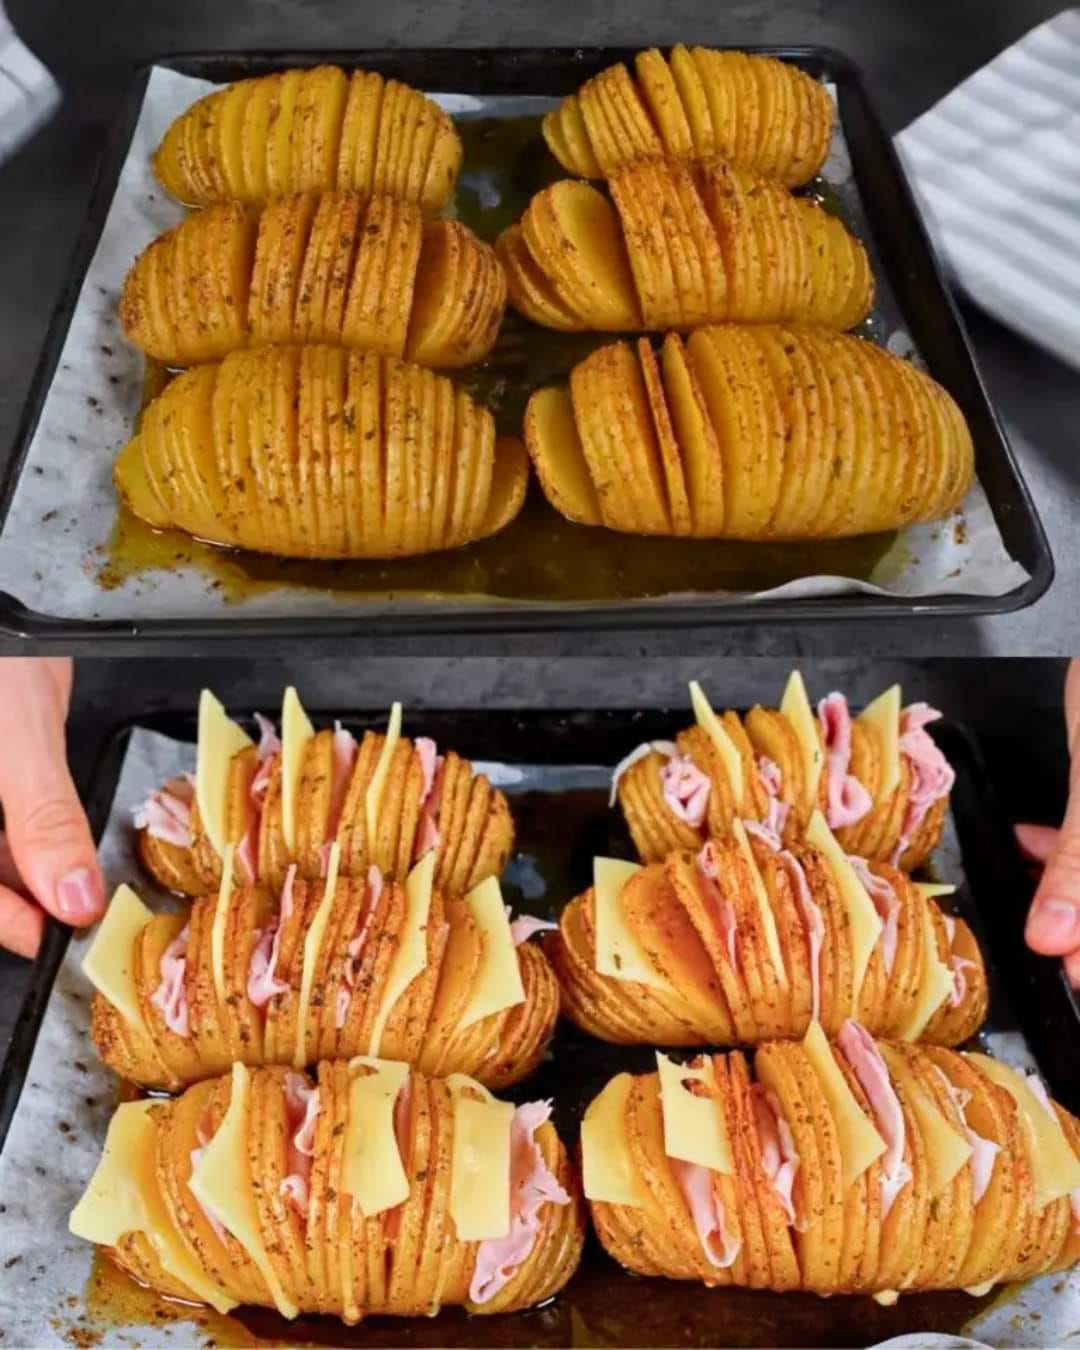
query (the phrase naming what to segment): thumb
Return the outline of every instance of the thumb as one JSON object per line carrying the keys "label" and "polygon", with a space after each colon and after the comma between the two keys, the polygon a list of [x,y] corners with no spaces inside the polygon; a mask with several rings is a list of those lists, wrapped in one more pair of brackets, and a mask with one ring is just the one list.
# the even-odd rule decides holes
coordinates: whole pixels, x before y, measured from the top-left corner
{"label": "thumb", "polygon": [[89,827],[67,766],[65,738],[66,690],[45,661],[11,659],[0,667],[0,796],[3,804],[8,841],[21,878],[39,904],[62,921],[79,927],[93,922],[105,908],[104,887]]}
{"label": "thumb", "polygon": [[1080,782],[1074,781],[1064,822],[1048,858],[1027,920],[1025,935],[1030,948],[1041,954],[1062,956],[1080,948]]}

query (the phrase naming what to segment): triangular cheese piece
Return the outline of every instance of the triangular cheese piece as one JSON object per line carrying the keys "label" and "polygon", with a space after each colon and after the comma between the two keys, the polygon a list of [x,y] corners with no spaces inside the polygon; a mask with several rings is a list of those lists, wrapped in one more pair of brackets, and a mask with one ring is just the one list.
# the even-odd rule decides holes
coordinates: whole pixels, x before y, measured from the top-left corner
{"label": "triangular cheese piece", "polygon": [[901,780],[900,750],[899,745],[901,713],[901,690],[899,684],[894,684],[880,695],[860,713],[856,719],[862,727],[877,739],[881,756],[875,804],[883,802],[895,791]]}
{"label": "triangular cheese piece", "polygon": [[611,1079],[586,1110],[580,1129],[583,1186],[586,1197],[591,1200],[643,1208],[651,1207],[649,1193],[633,1161],[626,1134],[626,1104],[634,1082],[632,1075],[624,1072]]}
{"label": "triangular cheese piece", "polygon": [[[664,1149],[666,1156],[728,1174],[733,1171],[731,1150],[721,1104],[716,1098],[716,1078],[712,1057],[705,1054],[703,1065],[698,1068],[678,1064],[658,1050],[656,1054],[664,1132]],[[688,1081],[700,1082],[710,1090],[710,1096],[697,1096],[684,1085]]]}
{"label": "triangular cheese piece", "polygon": [[211,948],[213,981],[219,1009],[223,1011],[226,1005],[225,967],[225,947],[228,913],[234,882],[234,847],[228,843],[222,853],[222,877],[216,902],[211,931]]}
{"label": "triangular cheese piece", "polygon": [[843,1168],[842,1183],[844,1191],[886,1150],[886,1143],[862,1110],[837,1063],[819,1022],[815,1019],[810,1024],[803,1041],[803,1046],[828,1104],[838,1137]]}
{"label": "triangular cheese piece", "polygon": [[482,882],[465,896],[465,902],[481,934],[482,950],[479,968],[474,978],[469,999],[458,1025],[460,1031],[487,1017],[524,1001],[525,997],[517,951],[512,938],[509,921],[498,880],[492,877]]}
{"label": "triangular cheese piece", "polygon": [[735,745],[720,719],[713,710],[699,682],[693,679],[689,685],[692,705],[696,721],[708,735],[725,768],[736,804],[741,804],[744,792],[742,759]]}
{"label": "triangular cheese piece", "polygon": [[[940,1195],[971,1157],[974,1149],[966,1139],[952,1127],[935,1102],[912,1072],[902,1078],[907,1102],[917,1121],[924,1144],[929,1175],[931,1198]],[[892,1072],[894,1068],[894,1051],[885,1043],[879,1047]]]}
{"label": "triangular cheese piece", "polygon": [[244,1064],[233,1063],[230,1105],[216,1133],[204,1148],[189,1180],[189,1187],[202,1207],[227,1229],[245,1249],[267,1284],[279,1312],[286,1318],[295,1318],[300,1310],[288,1297],[278,1278],[264,1243],[253,1188],[249,1150],[250,1110],[250,1077]]}
{"label": "triangular cheese piece", "polygon": [[296,1043],[294,1053],[294,1066],[299,1069],[306,1064],[306,1033],[315,973],[326,928],[333,906],[340,864],[340,845],[335,841],[330,848],[324,889],[322,898],[305,936],[300,991],[296,1025]]}
{"label": "triangular cheese piece", "polygon": [[732,822],[732,834],[749,867],[752,885],[770,957],[778,982],[783,986],[789,984],[773,912],[770,905],[766,888],[751,847],[742,821],[736,817]]}
{"label": "triangular cheese piece", "polygon": [[394,1108],[400,1091],[411,1072],[407,1065],[370,1056],[357,1056],[349,1062],[350,1071],[359,1064],[374,1069],[374,1074],[352,1077],[349,1087],[348,1113],[343,1152],[342,1190],[353,1198],[365,1216],[375,1215],[402,1203],[408,1198],[410,1185],[400,1154],[394,1124]]}
{"label": "triangular cheese piece", "polygon": [[666,992],[675,992],[670,982],[653,967],[632,930],[626,922],[619,899],[623,886],[641,869],[638,864],[610,858],[596,857],[594,861],[595,953],[597,973],[620,980],[638,982]]}
{"label": "triangular cheese piece", "polygon": [[427,963],[427,942],[426,931],[430,909],[437,850],[431,849],[413,867],[406,880],[406,912],[402,932],[387,977],[381,1001],[373,1026],[371,1041],[371,1054],[378,1054],[383,1033],[393,1007],[411,983],[424,969]]}
{"label": "triangular cheese piece", "polygon": [[83,960],[82,967],[84,973],[102,995],[132,1026],[146,1030],[137,991],[134,962],[134,947],[139,933],[152,919],[153,915],[131,888],[122,883],[116,890]]}
{"label": "triangular cheese piece", "polygon": [[297,846],[297,810],[305,747],[314,734],[314,728],[302,706],[295,687],[289,685],[283,696],[281,719],[281,775],[282,829],[286,849],[289,857],[295,857]]}
{"label": "triangular cheese piece", "polygon": [[229,719],[221,703],[208,689],[202,689],[198,712],[197,755],[195,792],[201,824],[217,856],[222,856],[227,840],[228,823],[227,818],[228,788],[232,760],[236,754],[255,743],[237,723]]}
{"label": "triangular cheese piece", "polygon": [[797,739],[803,764],[806,806],[811,806],[817,801],[820,778],[824,763],[824,755],[818,734],[816,721],[810,704],[803,679],[799,670],[793,670],[787,682],[779,710],[787,719]]}
{"label": "triangular cheese piece", "polygon": [[853,1007],[857,1008],[866,970],[874,947],[882,931],[883,923],[869,895],[826,822],[820,811],[813,811],[806,832],[806,840],[822,853],[832,873],[840,898],[848,917],[854,976]]}
{"label": "triangular cheese piece", "polygon": [[954,975],[952,970],[940,960],[933,920],[928,907],[922,906],[923,974],[911,1012],[901,1034],[901,1039],[912,1043],[920,1038],[933,1015],[952,993],[954,986]]}
{"label": "triangular cheese piece", "polygon": [[393,754],[400,737],[402,724],[402,706],[400,702],[394,702],[391,708],[387,730],[381,752],[366,792],[365,801],[365,815],[369,853],[373,850],[378,831],[378,819],[381,797]]}
{"label": "triangular cheese piece", "polygon": [[453,1074],[446,1080],[453,1100],[454,1116],[451,1169],[450,1209],[459,1241],[479,1241],[505,1237],[509,1233],[511,1218],[510,1180],[511,1160],[511,1125],[514,1113],[513,1104],[500,1101],[473,1079],[463,1074]]}
{"label": "triangular cheese piece", "polygon": [[928,900],[954,894],[957,888],[955,884],[920,882],[915,882],[913,886]]}
{"label": "triangular cheese piece", "polygon": [[192,1258],[174,1225],[156,1178],[156,1128],[150,1114],[157,1104],[152,1099],[126,1102],[117,1108],[109,1125],[102,1157],[83,1195],[69,1218],[69,1230],[76,1236],[101,1246],[115,1247],[124,1234],[141,1232],[150,1242],[164,1271],[182,1282],[191,1292],[223,1314],[236,1306],[236,1300],[206,1275],[202,1267]]}

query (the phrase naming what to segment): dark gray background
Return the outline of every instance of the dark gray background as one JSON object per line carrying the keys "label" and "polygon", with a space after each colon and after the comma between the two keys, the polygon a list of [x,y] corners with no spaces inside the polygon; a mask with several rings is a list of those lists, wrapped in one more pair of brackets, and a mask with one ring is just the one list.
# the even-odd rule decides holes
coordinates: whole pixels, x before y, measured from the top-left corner
{"label": "dark gray background", "polygon": [[[682,40],[721,44],[804,43],[839,47],[861,65],[887,127],[895,133],[1030,28],[1062,8],[1055,0],[760,0],[722,4],[712,0],[561,0],[512,4],[505,0],[381,0],[375,3],[318,0],[8,0],[9,14],[26,41],[56,74],[67,96],[56,120],[0,172],[0,455],[8,454],[48,320],[83,218],[100,141],[136,65],[164,52],[322,47],[646,44]],[[945,620],[799,626],[768,624],[708,631],[446,639],[439,649],[457,655],[484,653],[555,655],[716,652],[828,654],[870,650],[886,655],[983,652],[1067,654],[1080,648],[1080,460],[1075,447],[1080,381],[1074,372],[965,303],[965,311],[991,392],[1012,429],[1058,560],[1058,579],[1049,596],[1028,612],[984,621]],[[390,651],[386,639],[353,640],[349,651]],[[391,650],[421,654],[431,650],[428,641],[400,639]],[[184,643],[184,655],[221,650],[219,645]],[[304,650],[338,651],[331,642]]]}
{"label": "dark gray background", "polygon": [[[295,682],[309,711],[381,710],[396,698],[404,702],[414,728],[422,728],[422,708],[558,709],[669,708],[684,721],[687,715],[687,680],[701,677],[716,704],[746,708],[758,701],[776,704],[791,666],[786,660],[672,658],[668,660],[566,659],[509,661],[495,658],[270,660],[194,661],[95,660],[78,664],[70,727],[70,759],[77,780],[85,790],[96,753],[111,729],[138,716],[172,711],[192,715],[200,687],[207,684],[234,711],[277,711],[283,686]],[[894,680],[901,680],[906,701],[927,700],[954,720],[966,723],[978,738],[1007,818],[1057,822],[1063,808],[1067,770],[1061,702],[1064,662],[1044,660],[985,660],[898,661],[840,658],[800,662],[813,698],[837,687],[845,691],[858,707]],[[0,1056],[29,979],[29,964],[0,951]],[[490,756],[514,759],[514,746],[492,743]],[[634,743],[612,744],[608,759],[613,765]]]}

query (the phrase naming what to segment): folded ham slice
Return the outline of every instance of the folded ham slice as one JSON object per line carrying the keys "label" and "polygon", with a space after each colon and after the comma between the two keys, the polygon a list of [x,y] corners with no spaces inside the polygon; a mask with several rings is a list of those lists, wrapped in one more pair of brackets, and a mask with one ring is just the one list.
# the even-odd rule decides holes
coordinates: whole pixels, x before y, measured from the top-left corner
{"label": "folded ham slice", "polygon": [[347,958],[343,968],[342,980],[337,993],[335,1007],[335,1027],[340,1030],[344,1026],[355,985],[356,975],[359,969],[360,960],[383,887],[383,879],[380,869],[374,865],[369,866],[364,901],[355,935],[346,946]]}
{"label": "folded ham slice", "polygon": [[901,833],[891,859],[895,866],[903,855],[932,806],[951,791],[955,781],[955,772],[937,745],[925,730],[927,725],[940,718],[942,714],[925,703],[915,703],[902,710],[899,746],[909,765],[912,777]]}
{"label": "folded ham slice", "polygon": [[535,934],[542,931],[553,931],[558,929],[558,924],[529,914],[522,914],[510,923],[511,938],[515,946],[519,946]]}
{"label": "folded ham slice", "polygon": [[272,997],[287,992],[289,983],[276,977],[276,967],[279,959],[283,928],[293,912],[294,903],[293,890],[297,868],[294,863],[288,870],[282,890],[279,914],[273,917],[265,928],[257,929],[250,959],[247,983],[247,997],[256,1008],[263,1008]]}
{"label": "folded ham slice", "polygon": [[419,756],[422,775],[421,803],[419,819],[413,852],[413,861],[417,860],[441,842],[437,825],[438,811],[441,799],[445,762],[444,756],[438,756],[435,740],[425,737],[417,737],[413,744]]}
{"label": "folded ham slice", "polygon": [[769,804],[763,825],[778,837],[782,837],[791,806],[781,798],[782,782],[782,775],[778,765],[767,756],[759,756],[756,761],[756,769],[759,781],[768,796]]}
{"label": "folded ham slice", "polygon": [[831,829],[854,825],[870,811],[874,801],[862,783],[849,772],[851,753],[851,731],[852,721],[846,697],[842,693],[832,692],[819,702],[818,715],[824,733],[826,753],[826,810],[827,822]]}
{"label": "folded ham slice", "polygon": [[733,904],[723,896],[719,882],[719,871],[712,842],[708,841],[696,856],[696,864],[701,883],[701,887],[724,943],[732,969],[737,970],[736,934],[737,916]]}
{"label": "folded ham slice", "polygon": [[762,1157],[762,1166],[791,1226],[799,1227],[793,1201],[793,1187],[800,1163],[792,1132],[776,1095],[758,1082],[750,1086],[750,1102]]}
{"label": "folded ham slice", "polygon": [[280,1193],[305,1220],[308,1210],[311,1163],[314,1153],[315,1126],[320,1107],[318,1087],[311,1087],[304,1075],[291,1072],[286,1075],[284,1090],[288,1135],[286,1166],[288,1170],[280,1185]]}
{"label": "folded ham slice", "polygon": [[956,928],[956,920],[952,916],[942,915],[950,948],[949,958],[953,974],[953,986],[949,1001],[951,1007],[958,1007],[963,1001],[966,991],[966,976],[964,972],[966,968],[976,968],[977,963],[970,959],[959,956],[951,950],[954,940]]}
{"label": "folded ham slice", "polygon": [[932,1066],[960,1116],[965,1137],[972,1149],[971,1165],[972,1169],[973,1204],[978,1204],[989,1185],[997,1155],[1000,1151],[1000,1145],[977,1134],[967,1122],[965,1109],[970,1099],[970,1092],[955,1086],[940,1067],[936,1064]]}
{"label": "folded ham slice", "polygon": [[516,1107],[511,1123],[510,1227],[506,1237],[482,1241],[477,1248],[476,1260],[468,1297],[476,1304],[486,1303],[505,1286],[517,1268],[531,1253],[540,1225],[540,1211],[545,1203],[568,1205],[570,1197],[546,1165],[533,1133],[551,1116],[551,1101],[535,1101]]}
{"label": "folded ham slice", "polygon": [[260,737],[256,751],[256,770],[249,789],[249,798],[252,809],[250,824],[237,849],[237,860],[246,881],[251,885],[256,881],[258,869],[258,841],[261,817],[273,769],[281,750],[281,744],[272,721],[261,714],[256,712],[255,716],[260,732]]}
{"label": "folded ham slice", "polygon": [[881,938],[882,954],[886,972],[891,973],[895,960],[898,942],[898,931],[901,903],[890,883],[872,872],[866,859],[853,855],[847,855],[849,862],[869,896],[883,923]]}
{"label": "folded ham slice", "polygon": [[185,1038],[190,1035],[190,1018],[185,986],[186,956],[189,934],[189,925],[185,924],[181,931],[163,952],[160,963],[161,981],[151,997],[151,1002],[160,1012],[169,1030]]}
{"label": "folded ham slice", "polygon": [[666,761],[660,770],[661,787],[665,803],[676,817],[694,829],[700,828],[704,821],[711,789],[710,779],[688,757],[677,753]]}
{"label": "folded ham slice", "polygon": [[609,808],[616,804],[619,781],[632,765],[655,751],[666,758],[674,757],[678,752],[676,743],[665,740],[659,740],[640,744],[620,761],[613,770],[609,800]]}
{"label": "folded ham slice", "polygon": [[741,1247],[741,1241],[727,1231],[723,1205],[716,1193],[713,1172],[706,1167],[677,1159],[669,1159],[669,1164],[688,1208],[703,1251],[711,1264],[719,1268],[728,1268],[735,1262]]}
{"label": "folded ham slice", "polygon": [[777,856],[789,879],[806,933],[812,994],[812,1018],[817,1021],[820,1011],[821,977],[821,955],[826,933],[823,913],[813,897],[801,861],[789,850],[783,848],[779,836],[765,825],[750,821],[743,821],[744,827],[749,835],[759,839]]}
{"label": "folded ham slice", "polygon": [[189,848],[191,844],[191,808],[195,794],[194,775],[184,774],[168,779],[162,788],[151,792],[145,800],[133,809],[134,827],[147,830],[150,836],[180,848]]}
{"label": "folded ham slice", "polygon": [[881,1160],[881,1184],[882,1218],[887,1216],[898,1194],[912,1178],[912,1172],[904,1157],[905,1123],[901,1105],[888,1073],[888,1069],[872,1037],[860,1024],[848,1018],[841,1028],[837,1044],[866,1094],[879,1133],[887,1148]]}

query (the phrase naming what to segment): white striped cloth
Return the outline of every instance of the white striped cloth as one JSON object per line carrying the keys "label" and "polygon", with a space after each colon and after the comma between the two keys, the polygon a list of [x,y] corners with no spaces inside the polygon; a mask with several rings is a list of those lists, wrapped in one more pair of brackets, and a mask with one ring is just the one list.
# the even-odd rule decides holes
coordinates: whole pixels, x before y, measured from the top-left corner
{"label": "white striped cloth", "polygon": [[1080,9],[1073,7],[1036,28],[954,90],[895,138],[940,254],[954,281],[985,310],[1076,367],[1080,367]]}
{"label": "white striped cloth", "polygon": [[59,93],[55,82],[47,69],[19,39],[11,25],[0,0],[0,162],[12,154],[51,114],[59,102]]}

